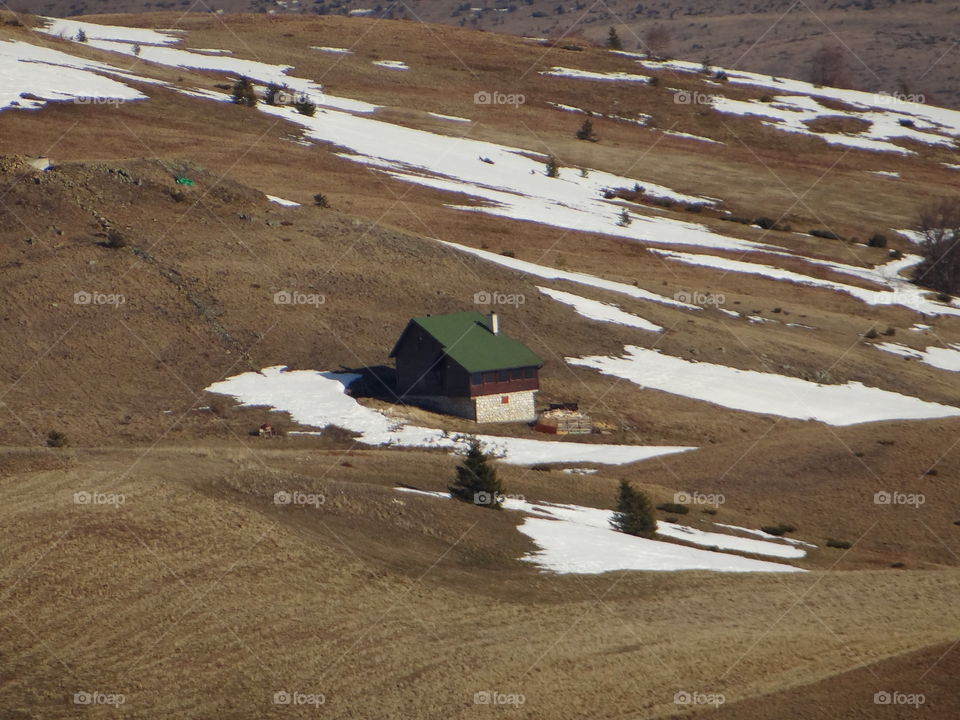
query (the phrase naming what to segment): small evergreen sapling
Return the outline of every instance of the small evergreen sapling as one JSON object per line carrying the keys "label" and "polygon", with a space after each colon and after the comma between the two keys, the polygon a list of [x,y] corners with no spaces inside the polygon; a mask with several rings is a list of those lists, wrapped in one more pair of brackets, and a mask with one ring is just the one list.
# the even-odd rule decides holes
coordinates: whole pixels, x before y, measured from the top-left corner
{"label": "small evergreen sapling", "polygon": [[232,99],[234,103],[251,107],[257,106],[257,97],[251,80],[246,77],[241,77],[235,84],[232,91]]}
{"label": "small evergreen sapling", "polygon": [[656,534],[657,524],[652,503],[647,495],[641,491],[635,490],[627,480],[621,480],[616,509],[610,522],[613,529],[627,534],[641,537],[652,538]]}
{"label": "small evergreen sapling", "polygon": [[503,497],[503,489],[491,461],[482,450],[479,439],[471,438],[467,453],[462,463],[456,468],[456,478],[453,484],[448,489],[452,497],[461,501],[495,509],[500,509]]}
{"label": "small evergreen sapling", "polygon": [[612,50],[622,50],[622,43],[616,31],[615,27],[611,26],[609,29],[607,41],[607,47]]}

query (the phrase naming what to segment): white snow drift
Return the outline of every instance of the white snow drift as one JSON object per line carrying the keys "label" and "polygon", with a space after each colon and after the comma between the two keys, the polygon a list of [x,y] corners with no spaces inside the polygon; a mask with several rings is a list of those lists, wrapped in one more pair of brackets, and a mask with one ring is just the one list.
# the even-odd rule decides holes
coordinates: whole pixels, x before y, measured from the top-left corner
{"label": "white snow drift", "polygon": [[823,385],[793,377],[755,371],[741,370],[705,362],[693,362],[635,346],[627,346],[623,358],[600,356],[566,359],[570,364],[593,368],[604,374],[624,378],[644,387],[712,403],[728,408],[803,420],[815,420],[837,426],[900,419],[923,419],[960,416],[960,408],[930,402],[853,382],[840,385]]}
{"label": "white snow drift", "polygon": [[[428,447],[456,449],[464,446],[464,441],[441,430],[410,425],[360,404],[345,392],[347,387],[360,376],[356,374],[312,371],[286,371],[282,365],[235,376],[211,385],[206,391],[232,396],[247,406],[268,406],[278,411],[287,411],[297,423],[320,428],[334,425],[359,434],[358,442],[369,445]],[[501,457],[504,462],[521,465],[540,463],[566,463],[583,462],[603,464],[623,464],[694,449],[690,447],[617,445],[534,440],[522,438],[478,435],[486,451]]]}

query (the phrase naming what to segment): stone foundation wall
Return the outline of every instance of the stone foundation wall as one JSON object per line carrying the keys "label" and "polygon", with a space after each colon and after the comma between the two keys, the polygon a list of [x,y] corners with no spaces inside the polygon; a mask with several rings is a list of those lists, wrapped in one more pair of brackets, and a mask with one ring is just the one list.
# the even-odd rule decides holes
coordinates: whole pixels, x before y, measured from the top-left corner
{"label": "stone foundation wall", "polygon": [[[536,391],[528,390],[500,394],[480,396],[475,398],[465,398],[434,396],[408,396],[406,401],[432,411],[462,417],[481,423],[528,422],[536,421],[535,399]],[[504,403],[502,398],[507,398],[508,402]]]}
{"label": "stone foundation wall", "polygon": [[[481,396],[474,398],[476,409],[476,422],[481,423],[514,422],[530,422],[536,420],[535,399],[536,391],[528,390],[501,394]],[[509,402],[503,403],[505,397]]]}

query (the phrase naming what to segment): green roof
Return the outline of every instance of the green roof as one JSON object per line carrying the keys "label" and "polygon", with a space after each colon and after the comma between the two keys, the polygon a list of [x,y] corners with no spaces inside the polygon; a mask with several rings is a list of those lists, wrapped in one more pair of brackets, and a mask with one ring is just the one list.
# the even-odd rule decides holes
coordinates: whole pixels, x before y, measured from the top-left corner
{"label": "green roof", "polygon": [[409,321],[418,325],[440,343],[445,354],[470,373],[535,366],[542,366],[543,362],[536,354],[520,342],[505,335],[502,330],[496,336],[490,331],[490,318],[476,311],[469,311],[443,315],[416,317]]}

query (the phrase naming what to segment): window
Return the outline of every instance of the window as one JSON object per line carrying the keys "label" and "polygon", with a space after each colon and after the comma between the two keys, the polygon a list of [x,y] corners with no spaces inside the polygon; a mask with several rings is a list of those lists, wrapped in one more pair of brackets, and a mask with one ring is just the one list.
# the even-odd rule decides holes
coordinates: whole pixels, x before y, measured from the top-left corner
{"label": "window", "polygon": [[471,385],[478,385],[482,384],[483,380],[482,373],[474,373],[470,375],[470,381]]}
{"label": "window", "polygon": [[484,372],[483,375],[483,383],[491,383],[496,381],[497,376],[496,372]]}
{"label": "window", "polygon": [[524,369],[524,377],[528,378],[532,378],[536,377],[536,368],[529,367]]}
{"label": "window", "polygon": [[510,400],[509,396],[503,395],[505,396],[501,396],[501,404],[509,404]]}
{"label": "window", "polygon": [[499,381],[502,382],[507,382],[509,379],[509,371],[503,370],[499,372]]}
{"label": "window", "polygon": [[510,371],[510,379],[515,380],[523,378],[523,369],[515,369]]}

